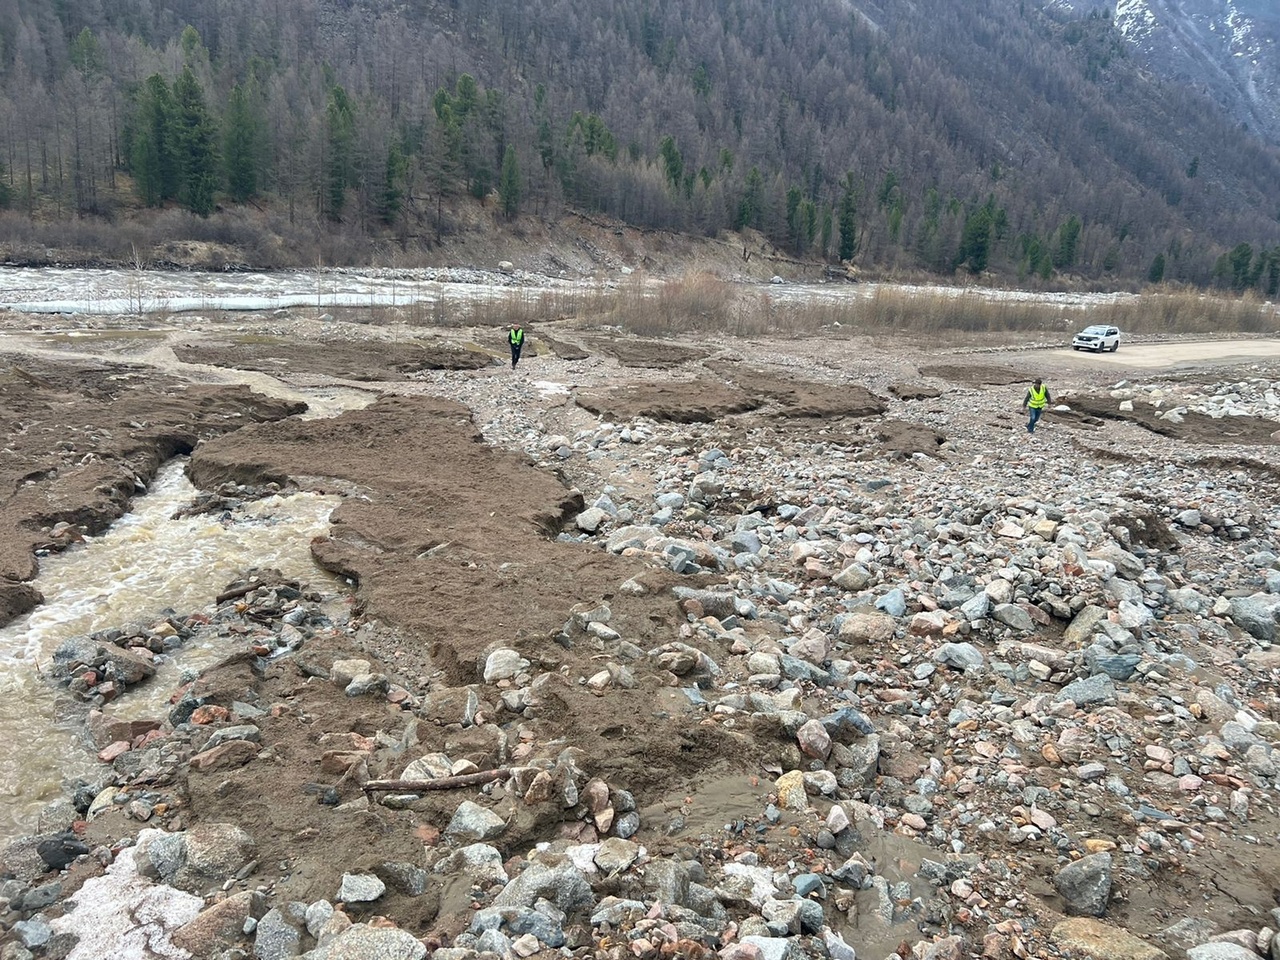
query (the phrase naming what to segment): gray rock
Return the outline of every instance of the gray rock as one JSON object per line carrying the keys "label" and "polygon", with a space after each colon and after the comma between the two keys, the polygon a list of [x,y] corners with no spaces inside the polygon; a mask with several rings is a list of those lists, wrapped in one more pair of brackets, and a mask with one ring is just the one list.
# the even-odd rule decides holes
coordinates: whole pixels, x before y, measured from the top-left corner
{"label": "gray rock", "polygon": [[212,749],[224,743],[236,740],[242,740],[252,742],[259,742],[261,738],[260,730],[256,725],[248,724],[242,724],[222,728],[215,731],[205,745],[204,750]]}
{"label": "gray rock", "polygon": [[801,905],[804,901],[798,899],[780,900],[770,898],[764,901],[761,910],[761,915],[768,923],[772,931],[789,935],[795,935],[801,933]]}
{"label": "gray rock", "polygon": [[1230,601],[1229,617],[1236,626],[1258,640],[1267,643],[1274,643],[1276,639],[1276,630],[1275,607],[1270,603],[1253,598],[1235,598]]}
{"label": "gray rock", "polygon": [[991,608],[991,600],[988,594],[984,592],[980,592],[970,599],[961,604],[960,609],[961,613],[966,619],[971,621],[983,619],[989,615]]}
{"label": "gray rock", "polygon": [[594,858],[595,865],[607,875],[626,869],[637,859],[640,851],[639,845],[627,840],[616,837],[610,837],[602,841]]}
{"label": "gray rock", "polygon": [[25,947],[36,949],[46,946],[53,935],[52,928],[42,915],[37,915],[27,920],[18,921],[13,928],[18,935]]}
{"label": "gray rock", "polygon": [[735,593],[724,591],[716,591],[676,586],[671,590],[679,600],[689,599],[697,602],[707,614],[722,620],[732,616],[747,616],[739,610],[744,602]]}
{"label": "gray rock", "polygon": [[357,674],[344,689],[345,696],[353,698],[369,695],[384,695],[390,690],[391,682],[387,675],[380,673]]}
{"label": "gray rock", "polygon": [[1112,857],[1110,853],[1101,853],[1085,857],[1062,868],[1055,878],[1055,886],[1065,902],[1068,914],[1100,917],[1105,914],[1111,890],[1112,880]]}
{"label": "gray rock", "polygon": [[624,839],[634,836],[639,829],[641,823],[639,814],[634,811],[629,811],[619,816],[614,825],[614,831],[617,836]]}
{"label": "gray rock", "polygon": [[220,885],[235,874],[243,866],[254,858],[256,845],[251,837],[238,826],[222,823],[200,823],[187,831],[185,837],[185,861],[172,878],[172,885],[191,892],[202,893],[211,885]]}
{"label": "gray rock", "polygon": [[508,879],[503,863],[502,854],[495,848],[485,844],[476,843],[463,847],[437,862],[433,869],[436,874],[461,874],[480,880],[506,883]]}
{"label": "gray rock", "polygon": [[461,803],[444,832],[446,836],[477,841],[489,840],[501,835],[506,828],[506,823],[494,812],[472,801],[468,800]]}
{"label": "gray rock", "polygon": [[873,782],[877,774],[880,755],[880,738],[872,733],[860,741],[846,745],[842,744],[833,745],[833,756],[839,755],[840,769],[836,775],[841,787],[856,788],[868,786]]}
{"label": "gray rock", "polygon": [[626,549],[633,547],[642,548],[651,540],[662,535],[659,528],[652,526],[644,526],[628,525],[615,530],[608,538],[606,544],[608,551],[615,553],[621,553]]}
{"label": "gray rock", "polygon": [[569,866],[550,867],[537,863],[532,863],[503,889],[492,902],[495,907],[517,906],[533,907],[539,898],[545,899],[555,904],[561,910],[568,912],[581,908],[591,908],[595,901],[590,885],[580,872]]}
{"label": "gray rock", "polygon": [[1098,606],[1086,606],[1076,615],[1064,632],[1064,642],[1070,648],[1083,646],[1097,630],[1100,624],[1107,619],[1108,613],[1106,609]]}
{"label": "gray rock", "polygon": [[346,659],[334,661],[329,674],[331,682],[337,687],[345,689],[357,675],[370,673],[372,668],[370,661],[363,659]]}
{"label": "gray rock", "polygon": [[853,707],[849,706],[841,708],[826,716],[822,717],[820,721],[832,738],[847,741],[859,737],[867,736],[875,732],[874,727],[869,719],[860,711]]}
{"label": "gray rock", "polygon": [[656,902],[672,905],[683,905],[687,897],[690,881],[689,870],[684,862],[659,859],[646,866],[644,878],[645,887]]}
{"label": "gray rock", "polygon": [[823,940],[828,954],[831,960],[856,960],[856,951],[840,935],[828,928],[822,931]]}
{"label": "gray rock", "polygon": [[1097,704],[1112,704],[1116,702],[1116,691],[1112,678],[1106,674],[1100,674],[1074,681],[1063,688],[1054,699],[1056,703],[1068,699],[1082,707]]}
{"label": "gray rock", "polygon": [[427,947],[405,930],[374,927],[363,924],[356,924],[343,931],[327,944],[306,954],[304,960],[425,960]]}
{"label": "gray rock", "polygon": [[1128,580],[1134,580],[1140,578],[1146,567],[1141,560],[1115,543],[1109,543],[1092,552],[1090,556],[1094,558],[1103,560],[1113,565],[1120,576]]}
{"label": "gray rock", "polygon": [[1085,649],[1085,664],[1092,674],[1105,674],[1115,680],[1126,681],[1133,676],[1141,659],[1140,654],[1115,654],[1096,644]]}
{"label": "gray rock", "polygon": [[420,896],[426,892],[429,876],[427,871],[410,862],[400,861],[386,861],[378,868],[378,872],[393,889],[412,897]]}
{"label": "gray rock", "polygon": [[902,617],[906,612],[906,600],[904,591],[899,588],[894,588],[884,595],[877,599],[875,605],[878,609],[882,610],[891,617]]}
{"label": "gray rock", "polygon": [[1204,944],[1193,947],[1187,951],[1187,960],[1260,960],[1257,953],[1237,944],[1225,942],[1218,942]]}
{"label": "gray rock", "polygon": [[870,583],[872,578],[870,572],[858,564],[850,564],[837,573],[832,579],[835,584],[847,591],[857,591],[862,589]]}
{"label": "gray rock", "polygon": [[257,960],[289,960],[301,954],[301,932],[296,923],[279,908],[272,908],[256,924],[253,952]]}
{"label": "gray rock", "polygon": [[578,514],[575,520],[576,527],[585,532],[593,533],[609,518],[609,514],[604,510],[597,507],[591,507]]}
{"label": "gray rock", "polygon": [[169,833],[152,837],[138,846],[135,856],[135,862],[142,876],[169,882],[183,865],[186,858],[186,833]]}
{"label": "gray rock", "polygon": [[333,906],[328,900],[320,900],[312,903],[307,906],[304,913],[304,922],[305,928],[310,936],[315,939],[319,939],[323,927],[336,912]]}
{"label": "gray rock", "polygon": [[28,890],[22,894],[20,901],[20,909],[24,912],[29,913],[41,910],[58,900],[62,893],[62,883],[54,881]]}
{"label": "gray rock", "polygon": [[984,665],[985,659],[983,655],[973,644],[966,642],[953,643],[949,642],[941,645],[933,654],[933,659],[955,669],[964,671],[981,669]]}
{"label": "gray rock", "polygon": [[345,903],[367,903],[378,899],[385,893],[386,887],[382,880],[373,875],[344,873],[341,882],[337,895],[337,899]]}
{"label": "gray rock", "polygon": [[1005,603],[994,606],[993,616],[996,620],[1020,632],[1028,632],[1034,629],[1036,623],[1023,608],[1014,603]]}
{"label": "gray rock", "polygon": [[480,934],[487,930],[500,930],[505,928],[508,933],[516,936],[531,934],[544,944],[554,949],[564,945],[565,937],[561,924],[551,917],[534,909],[522,907],[489,907],[479,911],[474,915],[470,929],[472,933]]}
{"label": "gray rock", "polygon": [[489,683],[514,677],[529,666],[529,661],[525,659],[515,650],[503,648],[491,652],[486,659],[483,674],[484,682]]}
{"label": "gray rock", "polygon": [[1201,525],[1202,519],[1200,511],[1196,509],[1190,509],[1179,512],[1174,519],[1180,525],[1187,528],[1195,528]]}

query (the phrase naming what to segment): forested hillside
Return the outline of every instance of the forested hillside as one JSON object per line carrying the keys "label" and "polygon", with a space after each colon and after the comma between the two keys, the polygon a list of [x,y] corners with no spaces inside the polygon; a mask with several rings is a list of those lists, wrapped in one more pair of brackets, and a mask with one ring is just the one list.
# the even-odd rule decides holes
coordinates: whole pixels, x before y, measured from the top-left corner
{"label": "forested hillside", "polygon": [[1072,277],[1119,284],[1165,279],[1275,293],[1280,280],[1280,151],[1231,124],[1188,88],[1147,79],[1129,60],[1106,11],[1057,13],[1032,0],[607,0],[443,0],[0,0],[0,198],[10,218],[135,220],[151,208],[182,208],[213,219],[246,206],[359,240],[391,236],[424,250],[458,227],[459,210],[483,208],[498,230],[573,208],[634,224],[708,235],[753,227],[796,258],[852,261],[866,270],[983,274],[1031,283]]}

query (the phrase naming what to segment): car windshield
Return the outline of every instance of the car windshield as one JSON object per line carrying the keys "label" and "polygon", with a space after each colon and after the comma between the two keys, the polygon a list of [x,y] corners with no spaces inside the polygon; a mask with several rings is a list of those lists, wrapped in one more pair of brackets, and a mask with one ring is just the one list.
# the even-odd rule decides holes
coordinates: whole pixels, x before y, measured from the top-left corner
{"label": "car windshield", "polygon": [[1082,331],[1082,335],[1096,335],[1098,336],[1105,335],[1107,328],[1104,326],[1093,325],[1088,327]]}

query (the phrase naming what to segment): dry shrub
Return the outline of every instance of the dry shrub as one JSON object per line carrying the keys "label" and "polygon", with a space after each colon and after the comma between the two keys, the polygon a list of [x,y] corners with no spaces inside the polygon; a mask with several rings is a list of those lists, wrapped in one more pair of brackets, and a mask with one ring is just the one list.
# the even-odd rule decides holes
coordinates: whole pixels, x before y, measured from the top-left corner
{"label": "dry shrub", "polygon": [[1277,329],[1277,313],[1274,305],[1261,302],[1250,293],[1240,298],[1226,298],[1189,290],[1145,294],[1141,297],[1112,303],[1090,315],[1090,322],[1113,324],[1125,332],[1174,334],[1183,333],[1219,334],[1226,333],[1271,333]]}

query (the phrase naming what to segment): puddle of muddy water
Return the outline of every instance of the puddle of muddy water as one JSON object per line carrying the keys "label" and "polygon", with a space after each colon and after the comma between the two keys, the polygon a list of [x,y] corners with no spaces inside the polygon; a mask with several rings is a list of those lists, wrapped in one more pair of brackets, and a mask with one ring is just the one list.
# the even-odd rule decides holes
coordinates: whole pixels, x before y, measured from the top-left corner
{"label": "puddle of muddy water", "polygon": [[[190,503],[196,491],[183,474],[184,461],[173,461],[162,468],[149,492],[135,500],[133,510],[104,533],[59,555],[43,558],[37,585],[46,602],[24,618],[0,630],[0,838],[34,830],[40,808],[63,794],[66,783],[96,774],[100,766],[88,750],[82,734],[82,711],[66,709],[66,701],[37,670],[63,641],[98,630],[157,619],[166,607],[182,614],[209,608],[215,595],[251,567],[274,567],[290,578],[315,583],[333,578],[315,565],[309,550],[311,538],[325,532],[338,498],[305,493],[274,497],[247,504],[225,524],[218,513],[172,520],[173,512]],[[152,715],[162,711],[182,669],[200,667],[226,654],[212,642],[180,649],[149,684],[127,694],[110,709],[124,715]]]}

